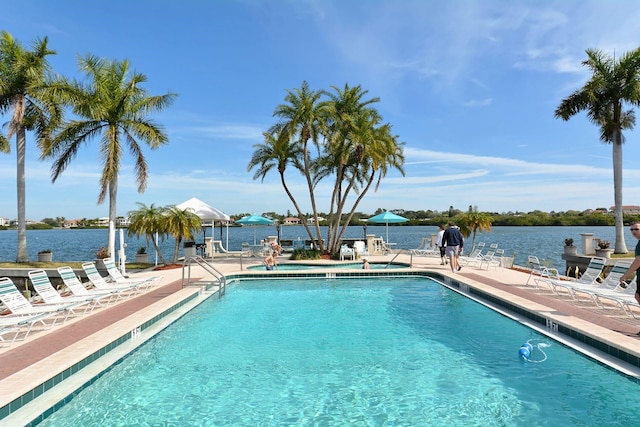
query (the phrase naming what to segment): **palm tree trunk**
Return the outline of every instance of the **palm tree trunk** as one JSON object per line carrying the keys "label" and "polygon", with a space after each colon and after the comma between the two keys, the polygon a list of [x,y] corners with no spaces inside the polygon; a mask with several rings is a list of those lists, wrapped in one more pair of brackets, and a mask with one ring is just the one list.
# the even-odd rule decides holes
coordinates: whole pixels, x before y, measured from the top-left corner
{"label": "palm tree trunk", "polygon": [[178,262],[179,255],[179,251],[180,245],[182,239],[180,238],[176,238],[175,242],[173,258],[172,263],[175,264]]}
{"label": "palm tree trunk", "polygon": [[111,257],[115,258],[115,236],[116,232],[115,228],[116,214],[117,183],[117,175],[110,180],[109,186],[109,222],[108,245],[108,250]]}
{"label": "palm tree trunk", "polygon": [[26,213],[25,209],[26,203],[25,166],[26,144],[26,131],[24,126],[21,125],[16,135],[17,172],[17,199],[18,221],[18,241],[16,263],[29,262],[29,258],[27,249],[26,228]]}
{"label": "palm tree trunk", "polygon": [[623,210],[622,191],[622,151],[621,134],[619,130],[616,130],[616,135],[614,135],[613,150],[613,164],[614,186],[614,199],[615,231],[615,244],[614,253],[619,254],[625,254],[628,252],[624,236]]}

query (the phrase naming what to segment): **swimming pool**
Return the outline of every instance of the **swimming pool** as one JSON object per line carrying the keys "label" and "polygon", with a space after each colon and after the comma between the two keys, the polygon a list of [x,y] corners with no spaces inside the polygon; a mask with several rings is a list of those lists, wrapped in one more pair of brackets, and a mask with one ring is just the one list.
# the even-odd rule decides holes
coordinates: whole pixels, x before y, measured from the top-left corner
{"label": "swimming pool", "polygon": [[[334,263],[327,264],[299,263],[283,263],[277,265],[277,271],[306,270],[326,268],[349,269],[362,269],[362,262],[344,263]],[[408,268],[408,264],[395,262],[389,263],[372,263],[369,264],[371,269],[385,269]],[[246,268],[249,270],[266,270],[265,265],[253,265]]]}
{"label": "swimming pool", "polygon": [[[40,425],[48,426],[111,425],[470,425],[496,426],[555,425],[634,425],[637,417],[628,404],[640,389],[635,381],[593,362],[567,348],[426,278],[386,278],[377,279],[244,281],[230,286],[224,299],[211,298],[116,365]],[[536,344],[529,363],[518,358],[518,347],[528,340]]]}

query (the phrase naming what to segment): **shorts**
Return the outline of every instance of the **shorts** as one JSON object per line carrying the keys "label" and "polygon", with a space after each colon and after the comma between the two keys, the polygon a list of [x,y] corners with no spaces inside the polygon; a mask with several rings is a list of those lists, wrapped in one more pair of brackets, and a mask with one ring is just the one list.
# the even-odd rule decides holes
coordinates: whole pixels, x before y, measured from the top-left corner
{"label": "shorts", "polygon": [[458,255],[459,250],[459,246],[455,245],[457,246],[446,246],[445,251],[446,249],[446,255],[449,257],[453,257]]}
{"label": "shorts", "polygon": [[440,256],[443,257],[445,256],[445,247],[441,246],[439,248],[440,252]]}

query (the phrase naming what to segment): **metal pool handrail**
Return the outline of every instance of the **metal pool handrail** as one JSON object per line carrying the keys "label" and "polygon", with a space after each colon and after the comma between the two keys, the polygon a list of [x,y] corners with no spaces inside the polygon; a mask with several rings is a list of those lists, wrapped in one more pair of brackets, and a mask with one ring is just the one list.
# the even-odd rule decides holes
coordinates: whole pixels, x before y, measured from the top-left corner
{"label": "metal pool handrail", "polygon": [[413,266],[412,257],[413,259],[413,253],[409,250],[401,248],[400,248],[393,258],[386,264],[384,268],[389,268],[389,267],[396,259],[400,254],[404,253],[409,255],[410,257],[409,266]]}
{"label": "metal pool handrail", "polygon": [[[200,256],[193,256],[191,257],[185,257],[182,268],[182,287],[188,286],[194,284],[209,284],[212,282],[204,282],[200,281],[192,283],[190,279],[191,277],[191,266],[194,262],[201,267],[214,278],[218,288],[219,296],[220,298],[226,292],[226,279],[222,272],[215,268],[215,266]],[[185,270],[187,276],[185,281]]]}

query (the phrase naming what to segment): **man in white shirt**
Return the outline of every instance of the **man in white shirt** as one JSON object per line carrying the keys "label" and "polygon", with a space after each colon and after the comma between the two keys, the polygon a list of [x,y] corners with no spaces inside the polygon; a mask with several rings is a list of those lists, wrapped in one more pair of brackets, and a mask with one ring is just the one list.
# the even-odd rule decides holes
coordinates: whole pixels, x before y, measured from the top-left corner
{"label": "man in white shirt", "polygon": [[439,265],[443,265],[447,264],[447,261],[445,255],[445,248],[442,241],[445,229],[444,225],[440,225],[438,235],[437,233],[436,247],[439,248],[440,253],[441,257],[441,264]]}

